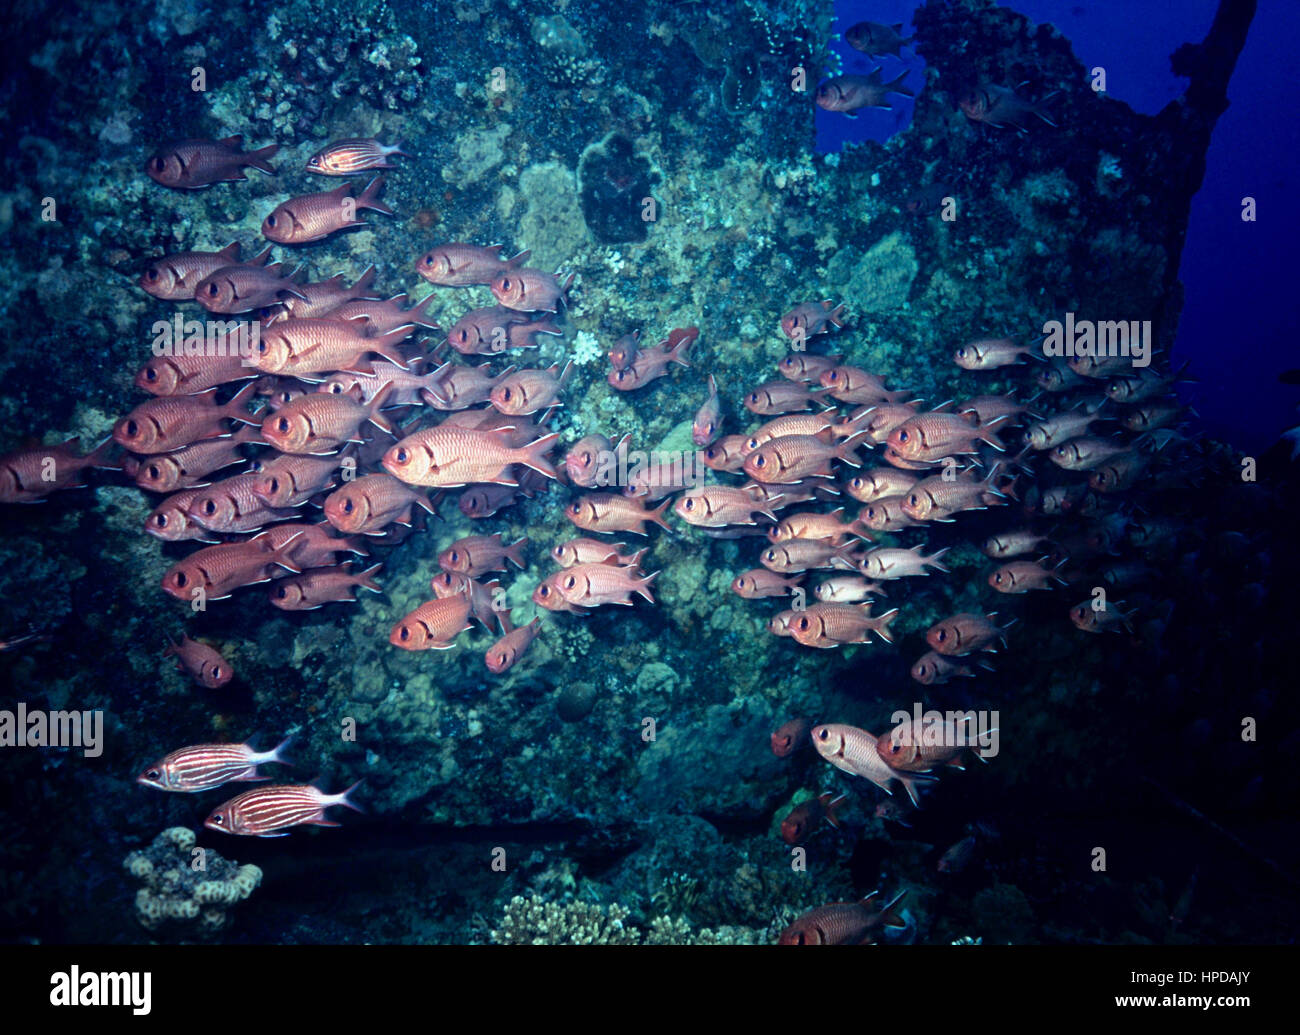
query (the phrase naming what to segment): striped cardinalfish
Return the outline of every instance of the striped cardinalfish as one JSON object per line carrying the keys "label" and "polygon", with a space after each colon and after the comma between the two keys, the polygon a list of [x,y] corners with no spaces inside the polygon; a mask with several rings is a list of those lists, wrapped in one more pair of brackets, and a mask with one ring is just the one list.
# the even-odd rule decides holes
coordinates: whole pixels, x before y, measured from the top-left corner
{"label": "striped cardinalfish", "polygon": [[363,811],[350,801],[348,796],[359,785],[360,780],[342,793],[330,795],[311,785],[276,785],[250,790],[228,801],[213,811],[205,822],[205,827],[235,835],[269,837],[285,836],[286,828],[302,825],[312,825],[334,827],[342,825],[325,818],[325,810],[334,805],[343,805],[356,811]]}
{"label": "striped cardinalfish", "polygon": [[396,167],[387,158],[395,154],[410,157],[399,146],[385,146],[374,138],[354,138],[336,141],[312,156],[306,166],[307,171],[323,175],[344,176],[372,169],[384,169]]}
{"label": "striped cardinalfish", "polygon": [[246,744],[210,744],[191,746],[171,752],[139,775],[136,782],[165,791],[191,793],[212,789],[229,782],[245,782],[271,779],[259,773],[257,767],[262,764],[273,763],[290,764],[282,754],[293,738],[289,737],[270,751],[258,752]]}

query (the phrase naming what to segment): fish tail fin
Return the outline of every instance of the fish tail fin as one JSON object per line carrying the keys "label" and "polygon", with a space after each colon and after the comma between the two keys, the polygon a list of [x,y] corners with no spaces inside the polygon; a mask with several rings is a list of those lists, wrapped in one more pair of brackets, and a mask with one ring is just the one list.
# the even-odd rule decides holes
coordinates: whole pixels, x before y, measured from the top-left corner
{"label": "fish tail fin", "polygon": [[382,592],[380,585],[374,581],[374,577],[380,570],[383,566],[383,562],[379,562],[355,576],[356,585],[376,593]]}
{"label": "fish tail fin", "polygon": [[819,796],[827,822],[835,829],[840,829],[840,821],[838,815],[839,808],[843,806],[848,797],[847,793],[842,793],[838,796],[834,796],[830,791]]}
{"label": "fish tail fin", "polygon": [[840,461],[854,467],[860,467],[862,462],[856,454],[857,450],[871,441],[871,434],[864,430],[855,433],[847,438],[837,447],[835,455]]}
{"label": "fish tail fin", "polygon": [[670,342],[674,334],[678,335],[677,340],[672,342],[668,351],[668,360],[688,368],[692,366],[686,356],[688,350],[698,338],[699,332],[698,327],[693,326],[688,328],[675,330],[670,336]]}
{"label": "fish tail fin", "polygon": [[908,926],[896,908],[908,892],[904,889],[897,894],[893,899],[881,907],[881,916],[883,924],[890,927],[901,928]]}
{"label": "fish tail fin", "polygon": [[1005,445],[998,437],[994,428],[1006,419],[1000,418],[987,424],[981,425],[976,429],[975,437],[979,440],[984,442],[1001,452],[1007,451]]}
{"label": "fish tail fin", "polygon": [[649,589],[650,586],[658,576],[661,573],[657,571],[638,580],[634,592],[645,598],[648,602],[653,603],[655,602],[654,598]]}
{"label": "fish tail fin", "polygon": [[894,640],[893,635],[889,627],[897,618],[901,612],[899,608],[894,608],[873,620],[873,631],[884,641],[892,644]]}
{"label": "fish tail fin", "polygon": [[845,325],[844,315],[846,307],[844,302],[832,307],[827,303],[828,310],[827,320],[837,328],[841,328]]}
{"label": "fish tail fin", "polygon": [[376,274],[376,266],[372,263],[360,276],[356,282],[351,286],[350,293],[357,298],[368,297],[367,293],[372,292]]}
{"label": "fish tail fin", "polygon": [[406,323],[382,335],[366,339],[366,346],[368,350],[375,353],[404,370],[408,369],[407,359],[398,347],[412,332],[415,325],[411,323]]}
{"label": "fish tail fin", "polygon": [[529,541],[528,536],[523,536],[504,550],[504,555],[506,559],[515,564],[518,568],[523,569],[527,566],[523,553],[525,547]]}
{"label": "fish tail fin", "polygon": [[285,757],[284,753],[289,747],[295,738],[292,734],[283,739],[277,746],[256,764],[260,765],[272,762],[292,766],[294,765],[289,759]]}
{"label": "fish tail fin", "polygon": [[114,447],[114,440],[109,436],[84,457],[86,465],[94,468],[108,470],[122,470],[121,462],[115,462],[108,459]]}
{"label": "fish tail fin", "polygon": [[395,383],[390,381],[381,388],[372,398],[366,409],[365,419],[387,433],[395,434],[393,424],[379,412],[384,403],[391,393]]}
{"label": "fish tail fin", "polygon": [[258,380],[251,380],[235,394],[225,405],[222,409],[224,416],[245,424],[259,424],[260,420],[251,419],[258,415],[248,412],[247,405],[256,394]]}
{"label": "fish tail fin", "polygon": [[270,259],[272,254],[272,246],[269,245],[256,255],[244,262],[242,265],[264,267]]}
{"label": "fish tail fin", "polygon": [[548,478],[558,479],[558,471],[545,455],[553,448],[559,437],[557,433],[551,433],[540,438],[524,447],[525,456],[516,461]]}
{"label": "fish tail fin", "polygon": [[363,814],[365,810],[358,805],[351,799],[351,795],[360,787],[364,779],[357,781],[342,792],[335,795],[325,795],[329,800],[329,805],[338,804]]}
{"label": "fish tail fin", "polygon": [[937,777],[919,773],[905,773],[894,771],[895,775],[903,785],[915,808],[920,809],[921,805],[919,788],[923,783],[937,782]]}
{"label": "fish tail fin", "polygon": [[652,521],[671,533],[674,530],[670,527],[663,516],[672,501],[671,497],[664,500],[658,507],[651,511],[647,512],[646,519]]}
{"label": "fish tail fin", "polygon": [[435,299],[435,293],[431,293],[418,302],[411,309],[406,310],[404,314],[409,322],[417,326],[433,330],[441,330],[436,321],[429,316],[429,308]]}
{"label": "fish tail fin", "polygon": [[884,83],[882,87],[885,92],[894,92],[909,97],[915,97],[914,92],[902,86],[903,82],[911,70],[906,69],[894,79],[887,83]]}
{"label": "fish tail fin", "polygon": [[942,573],[949,573],[950,569],[943,564],[942,559],[952,547],[943,547],[928,558],[925,559],[925,563]]}
{"label": "fish tail fin", "polygon": [[372,179],[355,199],[355,206],[357,210],[368,209],[387,215],[394,215],[393,209],[377,199],[384,185],[385,179],[382,174]]}
{"label": "fish tail fin", "polygon": [[279,144],[271,144],[245,154],[243,159],[245,164],[274,176],[277,170],[270,164],[270,160],[279,152]]}
{"label": "fish tail fin", "polygon": [[303,532],[298,532],[285,541],[280,547],[270,552],[267,561],[268,565],[274,564],[284,568],[294,574],[300,574],[302,570],[291,557],[294,548]]}

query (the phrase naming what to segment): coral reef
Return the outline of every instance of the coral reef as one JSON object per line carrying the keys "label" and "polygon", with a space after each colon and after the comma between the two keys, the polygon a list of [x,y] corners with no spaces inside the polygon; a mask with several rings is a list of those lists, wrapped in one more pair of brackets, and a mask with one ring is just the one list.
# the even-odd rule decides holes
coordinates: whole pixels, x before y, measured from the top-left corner
{"label": "coral reef", "polygon": [[231,908],[249,898],[262,881],[262,869],[252,864],[240,865],[224,858],[209,848],[196,848],[196,834],[186,827],[171,827],[161,832],[146,849],[131,852],[123,861],[125,871],[141,885],[134,898],[135,917],[146,930],[154,933],[164,928],[169,938],[211,937],[229,924]]}

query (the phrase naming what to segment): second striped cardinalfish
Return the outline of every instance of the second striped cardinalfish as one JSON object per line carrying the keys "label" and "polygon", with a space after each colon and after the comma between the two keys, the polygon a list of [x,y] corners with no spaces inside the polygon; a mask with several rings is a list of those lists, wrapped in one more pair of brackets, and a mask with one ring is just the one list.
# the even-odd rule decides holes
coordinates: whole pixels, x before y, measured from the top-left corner
{"label": "second striped cardinalfish", "polygon": [[358,812],[363,811],[348,797],[362,781],[358,781],[343,792],[331,795],[312,785],[274,785],[246,791],[213,810],[204,824],[207,828],[242,836],[274,837],[285,836],[289,828],[301,825],[336,827],[342,825],[325,817],[325,810],[334,805],[343,805]]}

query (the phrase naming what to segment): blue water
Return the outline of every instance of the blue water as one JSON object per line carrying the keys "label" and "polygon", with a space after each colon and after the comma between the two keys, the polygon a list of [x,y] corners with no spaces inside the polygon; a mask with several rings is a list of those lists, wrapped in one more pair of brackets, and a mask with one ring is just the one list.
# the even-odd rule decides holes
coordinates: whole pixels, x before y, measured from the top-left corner
{"label": "blue water", "polygon": [[[1204,186],[1194,199],[1180,272],[1187,296],[1175,346],[1174,363],[1188,362],[1192,383],[1182,393],[1201,416],[1200,428],[1247,451],[1263,451],[1285,429],[1299,422],[1300,389],[1277,382],[1280,371],[1300,366],[1300,317],[1293,299],[1297,219],[1291,207],[1300,152],[1300,121],[1294,106],[1293,42],[1300,33],[1300,3],[1269,3],[1261,3],[1229,88],[1231,106],[1218,122],[1209,151]],[[1084,67],[1106,69],[1108,94],[1145,114],[1154,114],[1180,96],[1187,82],[1171,73],[1169,55],[1183,42],[1201,40],[1212,23],[1216,0],[1076,2],[1072,0],[1022,0],[1010,6],[1036,21],[1054,24],[1071,42]],[[856,21],[904,22],[909,27],[914,5],[906,0],[844,0],[836,5],[836,52],[843,56],[843,71],[866,73],[879,62],[887,80],[905,66],[913,70],[906,85],[919,89],[924,63],[906,46],[902,63],[889,56],[876,62],[848,47],[841,34]],[[856,121],[818,110],[817,143],[819,151],[838,150],[847,143],[884,139],[909,125],[913,102],[897,97],[898,110],[864,112]],[[1259,219],[1251,224],[1241,220],[1242,198],[1255,197]]]}

